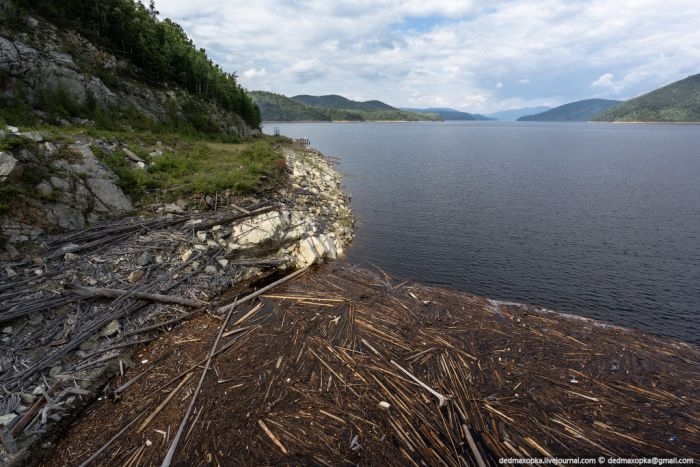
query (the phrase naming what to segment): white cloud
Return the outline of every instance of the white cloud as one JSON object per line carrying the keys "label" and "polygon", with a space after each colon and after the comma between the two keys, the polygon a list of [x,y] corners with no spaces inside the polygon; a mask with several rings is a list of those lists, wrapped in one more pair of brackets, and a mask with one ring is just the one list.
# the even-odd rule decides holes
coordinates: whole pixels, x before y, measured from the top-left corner
{"label": "white cloud", "polygon": [[[194,41],[227,71],[241,71],[241,82],[250,89],[270,89],[286,94],[329,94],[360,95],[399,106],[421,102],[483,112],[501,109],[507,103],[558,104],[594,96],[629,97],[700,71],[700,11],[695,0],[537,0],[492,0],[486,7],[483,2],[456,0],[429,1],[421,0],[362,0],[335,2],[316,0],[287,1],[283,0],[212,0],[205,4],[182,0],[156,0],[157,10],[181,24]],[[497,93],[492,93],[495,83],[500,83]]]}
{"label": "white cloud", "polygon": [[496,88],[499,89],[503,88],[503,83],[501,82],[499,82],[496,84]]}
{"label": "white cloud", "polygon": [[614,75],[610,73],[605,73],[589,85],[591,87],[612,88],[616,85],[613,82]]}
{"label": "white cloud", "polygon": [[248,81],[267,76],[267,72],[265,68],[258,69],[254,68],[248,68],[250,69],[246,69],[243,73],[241,77]]}

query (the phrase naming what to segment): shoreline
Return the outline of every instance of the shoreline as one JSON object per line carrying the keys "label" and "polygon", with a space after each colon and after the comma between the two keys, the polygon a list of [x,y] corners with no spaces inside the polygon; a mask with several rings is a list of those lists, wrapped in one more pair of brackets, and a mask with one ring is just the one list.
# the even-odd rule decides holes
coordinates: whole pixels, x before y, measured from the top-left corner
{"label": "shoreline", "polygon": [[[475,462],[479,455],[487,465],[497,465],[498,456],[562,456],[572,452],[587,453],[598,446],[605,455],[657,452],[662,455],[698,454],[700,448],[688,441],[700,398],[698,371],[692,363],[700,358],[700,348],[694,344],[529,305],[499,301],[461,291],[396,280],[385,274],[333,261],[276,288],[235,311],[231,333],[232,357],[216,361],[199,404],[216,411],[202,416],[212,421],[225,412],[236,423],[238,436],[251,450],[230,439],[218,441],[232,447],[220,461],[238,459],[245,463],[319,462],[332,464],[382,459],[386,465],[402,465],[406,462]],[[88,353],[110,357],[111,364],[80,387],[89,392],[81,404],[70,392],[54,399],[71,398],[73,406],[49,429],[47,437],[15,438],[21,449],[12,462],[21,464],[39,440],[60,439],[56,448],[33,454],[74,464],[86,459],[123,427],[145,400],[154,407],[164,400],[152,388],[167,382],[156,374],[174,376],[192,364],[191,376],[222,325],[220,313],[189,313],[163,330],[148,330],[139,341],[128,341],[135,350],[109,354],[112,341],[147,324],[120,319],[114,335],[104,327]],[[244,219],[230,224],[188,223],[195,246],[176,251],[175,258],[191,260],[207,251],[195,245],[221,240],[222,230],[237,238],[231,250],[250,252],[227,260],[241,264],[236,284],[260,288],[270,281],[250,283],[264,271],[303,267],[337,257],[352,237],[352,214],[340,186],[340,175],[322,153],[297,144],[283,149],[290,169],[290,184],[276,195],[298,206],[290,209],[275,207],[252,217],[234,209]],[[180,421],[195,379],[181,380],[175,400],[158,414],[148,432],[126,434],[111,447],[138,453],[157,464],[171,440],[156,433],[171,433]],[[46,366],[48,383],[70,385],[80,373],[70,369],[85,357],[80,355]],[[299,417],[321,429],[303,439],[279,428],[298,423]],[[450,396],[446,410],[455,427],[443,426],[431,391]],[[562,418],[538,418],[542,430],[523,429],[523,422],[556,406]],[[270,257],[270,241],[289,236],[302,240]],[[109,399],[94,400],[107,382],[111,391],[133,381],[118,394],[119,405]],[[631,400],[649,407],[635,412],[635,430],[626,430]],[[327,449],[327,444],[341,446],[356,434],[363,449]],[[670,432],[650,421],[661,413],[675,421]],[[425,382],[430,390],[409,384],[397,365]],[[217,303],[235,302],[231,288],[222,285]],[[189,453],[179,452],[189,462],[199,462],[205,454],[198,448]],[[288,395],[303,394],[314,410],[298,406]],[[195,446],[207,447],[206,432],[194,431]],[[590,425],[587,412],[600,413],[599,405],[609,414]],[[423,423],[418,431],[404,420],[418,417]],[[431,451],[423,437],[437,432]],[[247,417],[228,407],[244,407],[249,400]],[[212,290],[210,272],[200,291]],[[108,306],[115,302],[92,298],[90,303]],[[90,415],[77,415],[89,399]],[[607,441],[611,431],[620,433],[612,446]],[[282,453],[268,430],[287,451]],[[144,369],[150,377],[136,381]],[[451,454],[453,444],[466,447]],[[299,208],[318,220],[307,220]],[[477,448],[467,448],[469,435]],[[551,436],[563,428],[565,436]],[[190,420],[190,433],[198,422]]]}
{"label": "shoreline", "polygon": [[[700,393],[697,363],[700,347],[635,331],[584,324],[524,306],[489,301],[471,294],[395,280],[384,273],[331,262],[259,296],[260,312],[252,304],[235,313],[237,321],[249,315],[239,338],[226,341],[227,350],[214,364],[217,373],[209,377],[198,400],[199,414],[187,423],[189,449],[176,449],[176,460],[192,465],[211,455],[214,462],[244,464],[317,463],[335,465],[348,462],[387,465],[426,464],[498,466],[500,458],[641,457],[687,458],[700,455],[696,422]],[[159,402],[152,389],[171,379],[183,367],[171,357],[160,363],[159,357],[174,346],[188,367],[212,342],[214,332],[201,330],[222,325],[203,315],[144,348],[138,357],[148,361],[127,373],[126,380],[151,365],[154,379],[126,390],[119,405],[103,401],[73,427],[53,455],[63,463],[77,464],[93,451],[84,447],[85,440],[98,447],[134,417],[144,401]],[[185,404],[178,396],[152,421],[148,432],[127,434],[118,438],[95,461],[122,460],[149,440],[148,449],[141,449],[145,464],[158,464],[170,442],[159,434],[180,424]],[[205,342],[183,342],[193,335],[209,336]],[[191,393],[193,380],[174,392]]]}

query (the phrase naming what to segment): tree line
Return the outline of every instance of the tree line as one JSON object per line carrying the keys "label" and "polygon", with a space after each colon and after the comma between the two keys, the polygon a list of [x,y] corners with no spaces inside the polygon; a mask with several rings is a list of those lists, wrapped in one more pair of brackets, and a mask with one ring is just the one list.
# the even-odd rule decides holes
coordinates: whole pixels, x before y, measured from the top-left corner
{"label": "tree line", "polygon": [[238,113],[250,127],[259,128],[261,121],[260,111],[243,87],[238,84],[236,74],[224,71],[208,57],[204,49],[198,49],[179,24],[168,19],[160,20],[153,0],[148,7],[140,1],[126,0],[96,0],[92,1],[78,0],[17,0],[18,4],[34,14],[50,21],[58,26],[73,29],[118,57],[127,59],[138,68],[138,78],[152,85],[161,86],[176,85],[201,98],[215,103],[225,110]]}

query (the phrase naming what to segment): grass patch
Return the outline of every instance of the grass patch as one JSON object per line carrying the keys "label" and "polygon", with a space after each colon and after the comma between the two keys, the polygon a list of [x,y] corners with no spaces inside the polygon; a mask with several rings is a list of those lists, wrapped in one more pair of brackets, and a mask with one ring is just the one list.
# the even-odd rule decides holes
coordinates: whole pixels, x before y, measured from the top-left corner
{"label": "grass patch", "polygon": [[[207,140],[185,139],[178,136],[143,134],[136,143],[131,133],[129,141],[116,138],[149,162],[149,171],[134,168],[119,149],[110,153],[94,147],[94,152],[120,177],[120,187],[135,200],[147,202],[172,200],[178,197],[193,194],[212,194],[229,190],[237,194],[257,193],[276,187],[286,176],[286,164],[280,151],[274,147],[273,138],[264,138],[254,141],[242,143],[211,142]],[[148,157],[143,145],[151,145],[160,140],[165,151],[162,156]]]}

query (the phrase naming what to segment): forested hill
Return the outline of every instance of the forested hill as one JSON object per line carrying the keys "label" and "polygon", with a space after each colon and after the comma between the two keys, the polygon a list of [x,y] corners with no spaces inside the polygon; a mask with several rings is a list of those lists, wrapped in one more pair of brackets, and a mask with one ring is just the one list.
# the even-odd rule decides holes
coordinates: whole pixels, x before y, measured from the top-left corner
{"label": "forested hill", "polygon": [[696,74],[643,95],[624,102],[593,118],[594,121],[621,122],[700,122],[700,74]]}
{"label": "forested hill", "polygon": [[[250,97],[237,81],[235,74],[224,71],[208,57],[203,49],[198,49],[178,24],[168,19],[160,19],[152,0],[149,7],[132,0],[102,0],[96,1],[74,0],[4,0],[0,13],[4,16],[0,30],[5,41],[32,48],[38,61],[50,62],[57,58],[57,66],[70,65],[65,68],[81,73],[80,79],[87,83],[97,77],[107,88],[106,95],[116,91],[126,91],[124,80],[139,88],[143,83],[155,92],[187,94],[174,105],[178,108],[164,111],[182,116],[196,114],[195,119],[185,123],[199,131],[215,130],[217,121],[206,121],[212,105],[225,112],[236,113],[250,128],[259,128],[261,120],[259,110]],[[35,82],[28,82],[28,101],[40,104],[39,94],[52,86],[48,84],[37,87]],[[9,73],[12,78],[23,79],[10,64],[2,72]],[[163,121],[170,117],[162,115],[146,115]],[[93,97],[99,100],[102,96],[92,88]],[[70,92],[76,87],[65,80]],[[84,96],[74,96],[85,105]],[[95,53],[94,47],[105,53]],[[79,33],[77,38],[71,31]],[[87,39],[87,45],[80,37]]]}
{"label": "forested hill", "polygon": [[[283,95],[270,92],[258,91],[252,91],[251,96],[259,107],[263,120],[270,121],[329,121],[333,120],[331,113],[326,109],[322,109],[310,106],[293,100]],[[353,116],[338,111],[337,116],[342,116],[344,120],[361,120],[358,114],[354,118],[350,118]]]}
{"label": "forested hill", "polygon": [[[441,117],[435,113],[411,112],[403,111],[392,107],[379,101],[370,101],[361,103],[349,100],[341,96],[321,96],[328,99],[321,99],[320,102],[325,102],[330,105],[348,105],[352,107],[348,109],[344,108],[322,107],[307,104],[298,100],[274,93],[261,91],[252,91],[251,95],[260,109],[263,120],[268,121],[419,121],[423,120],[432,121],[440,121]],[[364,104],[367,108],[361,108]]]}
{"label": "forested hill", "polygon": [[422,112],[435,113],[441,116],[446,121],[495,121],[496,119],[477,114],[468,113],[449,108],[402,108],[402,110],[416,112]]}
{"label": "forested hill", "polygon": [[377,100],[373,100],[361,102],[351,100],[339,95],[326,95],[322,96],[300,95],[291,97],[291,99],[304,104],[311,106],[332,109],[355,110],[397,110],[396,108]]}
{"label": "forested hill", "polygon": [[603,99],[587,99],[566,104],[537,114],[520,117],[517,121],[588,121],[596,115],[620,103],[620,101]]}

